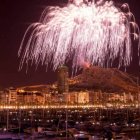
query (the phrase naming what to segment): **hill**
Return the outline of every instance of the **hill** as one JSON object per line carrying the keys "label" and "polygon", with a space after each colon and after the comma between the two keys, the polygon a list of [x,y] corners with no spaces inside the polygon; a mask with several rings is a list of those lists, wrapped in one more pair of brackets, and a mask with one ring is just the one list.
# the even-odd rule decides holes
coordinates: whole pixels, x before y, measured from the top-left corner
{"label": "hill", "polygon": [[81,89],[91,89],[104,91],[109,92],[133,92],[133,93],[138,91],[137,78],[130,75],[115,68],[105,68],[90,66],[92,67],[87,68],[83,70],[82,74],[79,75],[75,77],[70,79],[70,86],[73,90],[74,88]]}

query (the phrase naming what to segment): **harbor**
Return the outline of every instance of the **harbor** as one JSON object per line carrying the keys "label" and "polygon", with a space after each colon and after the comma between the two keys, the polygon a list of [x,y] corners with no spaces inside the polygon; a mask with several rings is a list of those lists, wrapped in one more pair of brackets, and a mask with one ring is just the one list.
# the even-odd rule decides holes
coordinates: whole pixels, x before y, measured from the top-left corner
{"label": "harbor", "polygon": [[[8,109],[0,110],[0,138],[12,135],[12,140],[21,139],[28,140],[33,139],[37,140],[46,139],[59,140],[63,139],[74,140],[72,139],[79,140],[83,139],[86,140],[101,140],[106,138],[107,140],[112,139],[130,140],[134,139],[138,140],[139,135],[140,131],[140,112],[139,108],[120,108],[116,109],[112,108],[87,108],[89,107],[70,108],[62,108],[32,109]],[[9,140],[6,137],[5,140]]]}

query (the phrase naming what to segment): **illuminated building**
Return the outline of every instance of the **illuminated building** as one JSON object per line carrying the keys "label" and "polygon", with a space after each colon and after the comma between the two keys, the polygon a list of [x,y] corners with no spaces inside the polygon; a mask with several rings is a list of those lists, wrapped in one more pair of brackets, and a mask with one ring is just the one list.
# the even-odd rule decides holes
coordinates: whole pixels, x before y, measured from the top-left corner
{"label": "illuminated building", "polygon": [[8,89],[9,99],[9,103],[16,103],[17,101],[17,90],[15,88],[11,87]]}
{"label": "illuminated building", "polygon": [[64,66],[60,66],[62,67],[59,67],[57,75],[58,79],[58,84],[57,82],[58,90],[59,95],[60,94],[64,93],[68,93],[69,89],[68,78],[68,67]]}
{"label": "illuminated building", "polygon": [[85,103],[89,103],[89,93],[87,92],[79,92],[78,95],[78,103],[85,104]]}
{"label": "illuminated building", "polygon": [[26,103],[25,102],[23,93],[17,92],[17,102],[20,104]]}
{"label": "illuminated building", "polygon": [[2,105],[3,101],[3,95],[4,95],[3,91],[0,91],[0,102]]}
{"label": "illuminated building", "polygon": [[17,95],[17,102],[21,104],[44,104],[45,103],[45,99],[44,95],[40,92],[34,92],[32,91],[28,92],[30,91],[27,91],[23,92],[18,92]]}
{"label": "illuminated building", "polygon": [[0,91],[0,104],[6,104],[10,101],[9,100],[8,94],[3,91]]}
{"label": "illuminated building", "polygon": [[66,95],[66,101],[67,99],[68,103],[72,104],[79,103],[77,104],[82,104],[89,103],[89,97],[90,99],[89,95],[89,91],[82,91],[78,92],[70,92],[67,94]]}

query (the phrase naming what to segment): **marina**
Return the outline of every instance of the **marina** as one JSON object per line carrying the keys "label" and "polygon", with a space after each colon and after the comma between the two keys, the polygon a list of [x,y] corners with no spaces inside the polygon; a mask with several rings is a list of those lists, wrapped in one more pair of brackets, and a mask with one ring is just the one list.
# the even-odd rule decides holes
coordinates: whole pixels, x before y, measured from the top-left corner
{"label": "marina", "polygon": [[0,110],[0,138],[4,140],[28,140],[32,139],[37,140],[47,140],[51,139],[58,140],[64,139],[71,140],[75,139],[76,140],[93,140],[114,139],[130,140],[134,139],[138,140],[140,129],[140,112],[139,108],[125,108],[121,109],[107,108],[108,109],[102,108],[67,108],[67,112],[65,108],[54,109],[50,108],[51,109],[23,109],[25,110],[10,109]]}

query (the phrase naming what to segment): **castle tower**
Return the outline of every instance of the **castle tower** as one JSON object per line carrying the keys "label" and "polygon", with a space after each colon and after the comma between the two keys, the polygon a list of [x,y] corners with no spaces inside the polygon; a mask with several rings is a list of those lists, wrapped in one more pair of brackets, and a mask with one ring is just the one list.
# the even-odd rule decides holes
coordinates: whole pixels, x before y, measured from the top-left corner
{"label": "castle tower", "polygon": [[69,91],[68,76],[68,67],[64,66],[62,66],[58,68],[57,79],[58,77],[58,84],[57,82],[58,90],[59,95],[60,94],[67,93]]}

